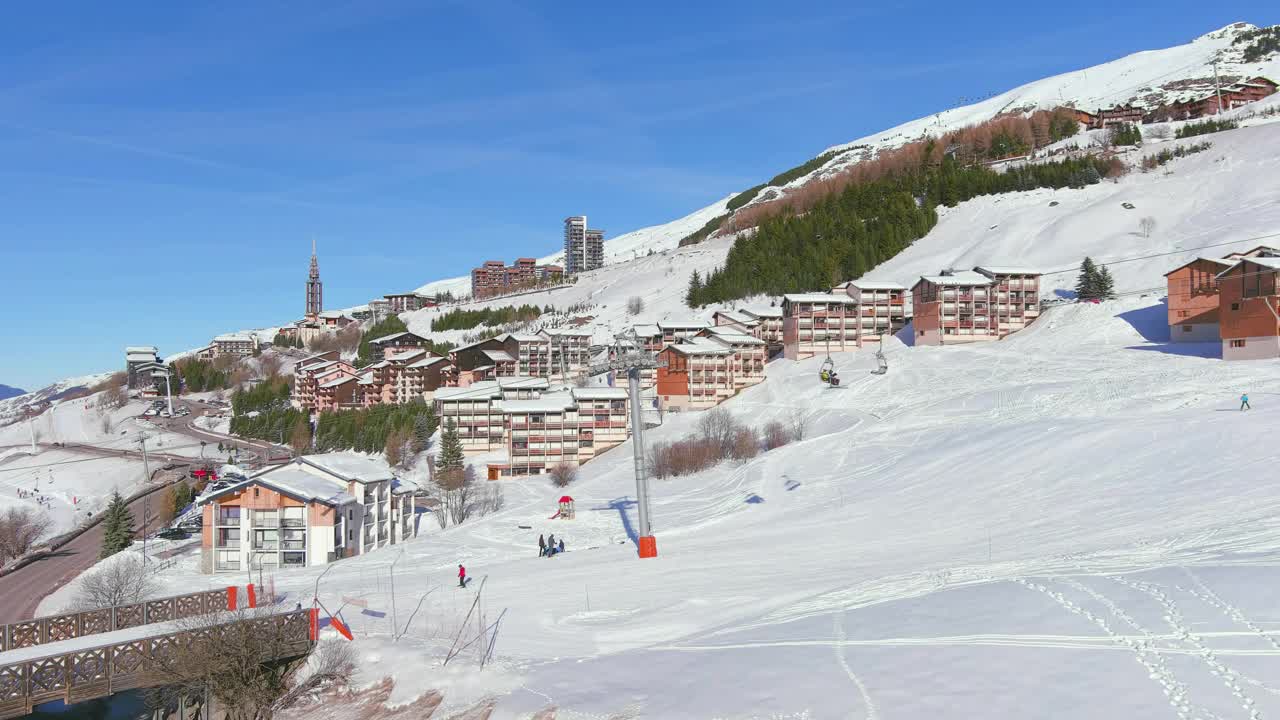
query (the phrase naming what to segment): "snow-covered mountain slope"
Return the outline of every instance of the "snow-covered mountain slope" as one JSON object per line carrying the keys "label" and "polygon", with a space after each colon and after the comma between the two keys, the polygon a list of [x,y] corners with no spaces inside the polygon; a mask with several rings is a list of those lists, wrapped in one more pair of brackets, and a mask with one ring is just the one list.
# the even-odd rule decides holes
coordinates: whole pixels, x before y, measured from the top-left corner
{"label": "snow-covered mountain slope", "polygon": [[28,393],[25,390],[18,388],[1,384],[0,385],[0,400],[3,400]]}
{"label": "snow-covered mountain slope", "polygon": [[982,122],[1004,113],[1022,113],[1067,105],[1091,112],[1120,105],[1130,104],[1145,109],[1154,109],[1164,104],[1203,97],[1214,91],[1214,58],[1219,56],[1218,77],[1225,83],[1260,76],[1280,79],[1280,53],[1256,62],[1244,62],[1242,45],[1233,43],[1241,32],[1258,29],[1247,23],[1235,23],[1197,38],[1188,43],[1164,49],[1138,52],[1110,62],[1032,82],[977,103],[946,110],[849,142],[830,147],[825,152],[860,151],[837,156],[813,173],[790,182],[789,187],[803,184],[812,177],[829,173],[863,157],[865,152],[897,147],[925,136],[936,136]]}
{"label": "snow-covered mountain slope", "polygon": [[[889,374],[873,377],[869,351],[834,358],[847,387],[831,390],[817,380],[819,359],[770,364],[769,380],[724,404],[744,424],[804,417],[806,439],[747,461],[653,484],[658,559],[639,561],[627,532],[636,519],[629,443],[588,464],[569,492],[577,501],[577,520],[549,520],[561,490],[538,478],[505,482],[507,508],[442,532],[423,517],[424,536],[405,545],[390,583],[392,551],[343,560],[320,580],[320,599],[331,609],[344,604],[362,661],[357,685],[395,677],[395,703],[438,689],[451,713],[490,696],[498,718],[524,717],[553,705],[562,717],[728,718],[997,717],[1120,718],[1269,716],[1280,712],[1280,569],[1280,499],[1264,477],[1273,460],[1280,380],[1270,363],[1227,363],[1199,356],[1216,348],[1167,344],[1164,306],[1157,299],[1128,298],[1107,303],[1053,308],[1031,328],[1005,341],[967,347],[909,348],[891,342]],[[493,665],[480,672],[478,652],[440,666],[483,578],[486,622],[504,612]],[[276,573],[273,585],[287,605],[310,598],[321,568]],[[195,555],[161,575],[172,590],[225,583],[223,578],[198,575]],[[674,415],[647,437],[650,443],[676,440],[694,431],[699,414]],[[538,533],[565,538],[568,554],[549,560],[535,556]],[[476,579],[471,590],[455,589],[458,562]],[[403,638],[391,643],[392,586]],[[1251,413],[1235,409],[1243,390],[1255,399]]]}
{"label": "snow-covered mountain slope", "polygon": [[[713,218],[725,212],[726,205],[732,194],[715,203],[674,221],[629,232],[604,241],[605,263],[613,263],[675,248],[680,240],[700,228]],[[449,292],[457,296],[470,295],[470,277],[456,277],[432,282],[416,289],[419,293],[430,294]],[[564,254],[562,250],[538,259],[540,264],[562,264]],[[548,246],[562,245],[562,240],[548,239]]]}
{"label": "snow-covered mountain slope", "polygon": [[[1121,261],[1111,267],[1118,291],[1162,292],[1165,272],[1199,255],[1217,256],[1262,244],[1280,245],[1280,204],[1274,196],[1274,177],[1280,177],[1280,114],[1266,116],[1266,112],[1280,107],[1280,95],[1234,112],[1238,115],[1252,114],[1240,129],[1179,140],[1151,141],[1123,156],[1132,165],[1160,150],[1208,142],[1210,149],[1177,159],[1152,172],[1133,171],[1121,178],[1080,189],[1044,190],[980,197],[940,211],[940,221],[930,233],[870,273],[868,277],[912,285],[919,276],[950,267],[967,268],[982,264],[1030,266],[1044,271],[1045,297],[1074,286],[1077,266],[1086,254],[1101,262]],[[733,238],[726,237],[614,264],[580,276],[575,286],[470,304],[470,308],[528,303],[559,308],[587,305],[574,315],[591,318],[596,342],[606,342],[629,325],[671,318],[709,317],[709,309],[691,310],[683,302],[691,273],[705,274],[723,263]],[[411,330],[458,343],[466,332],[434,333],[430,323],[439,310],[425,310],[405,316]],[[635,317],[627,314],[626,301],[635,295],[645,302],[645,310]],[[1139,221],[1147,216],[1157,221],[1149,237],[1140,232]],[[745,304],[769,304],[770,299],[758,298]]]}
{"label": "snow-covered mountain slope", "polygon": [[22,417],[27,410],[42,406],[46,403],[55,401],[69,394],[85,390],[107,379],[112,374],[108,372],[65,379],[35,391],[25,393],[0,400],[0,428]]}

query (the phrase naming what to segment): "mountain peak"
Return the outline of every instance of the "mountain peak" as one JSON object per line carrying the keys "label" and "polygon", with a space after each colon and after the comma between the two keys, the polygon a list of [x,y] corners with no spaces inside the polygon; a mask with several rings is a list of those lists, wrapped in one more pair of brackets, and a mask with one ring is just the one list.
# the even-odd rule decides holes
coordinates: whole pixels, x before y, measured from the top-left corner
{"label": "mountain peak", "polygon": [[1256,30],[1259,28],[1251,23],[1243,22],[1236,22],[1205,34],[1195,39],[1195,41],[1210,40],[1217,40],[1231,38],[1242,32]]}

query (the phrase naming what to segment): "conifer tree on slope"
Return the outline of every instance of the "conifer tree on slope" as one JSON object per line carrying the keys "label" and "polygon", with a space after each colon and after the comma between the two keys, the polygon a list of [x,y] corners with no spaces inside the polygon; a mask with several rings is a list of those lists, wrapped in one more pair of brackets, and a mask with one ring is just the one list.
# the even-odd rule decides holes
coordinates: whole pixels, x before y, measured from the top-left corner
{"label": "conifer tree on slope", "polygon": [[433,409],[429,405],[425,411],[414,417],[413,426],[414,448],[416,452],[421,452],[427,449],[430,443],[430,438],[435,431],[438,425]]}
{"label": "conifer tree on slope", "polygon": [[1092,259],[1086,256],[1082,262],[1075,289],[1077,299],[1082,300],[1094,299],[1099,297],[1099,274],[1096,266]]}
{"label": "conifer tree on slope", "polygon": [[1102,266],[1098,271],[1097,280],[1097,285],[1098,297],[1101,299],[1114,299],[1115,297],[1113,277],[1106,266]]}
{"label": "conifer tree on slope", "polygon": [[463,449],[454,421],[450,418],[446,423],[442,436],[440,453],[436,460],[436,467],[437,473],[442,474],[463,469],[465,462],[465,457]]}
{"label": "conifer tree on slope", "polygon": [[131,543],[135,532],[133,515],[122,497],[115,491],[104,513],[103,523],[104,533],[101,557],[106,558],[128,547]]}

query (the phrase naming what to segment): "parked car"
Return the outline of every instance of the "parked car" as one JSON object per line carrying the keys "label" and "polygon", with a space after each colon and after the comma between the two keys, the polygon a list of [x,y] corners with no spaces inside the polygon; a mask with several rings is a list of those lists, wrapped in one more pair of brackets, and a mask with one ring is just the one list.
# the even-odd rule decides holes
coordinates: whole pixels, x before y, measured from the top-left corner
{"label": "parked car", "polygon": [[168,528],[157,533],[157,537],[164,539],[176,539],[174,540],[186,539],[190,537],[190,533],[184,529],[179,527],[177,528]]}

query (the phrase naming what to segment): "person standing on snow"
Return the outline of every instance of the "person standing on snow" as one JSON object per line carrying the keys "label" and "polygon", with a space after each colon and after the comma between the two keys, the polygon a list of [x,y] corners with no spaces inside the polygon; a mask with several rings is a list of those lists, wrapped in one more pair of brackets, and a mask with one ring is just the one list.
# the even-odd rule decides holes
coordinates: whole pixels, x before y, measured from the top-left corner
{"label": "person standing on snow", "polygon": [[458,569],[459,587],[465,588],[466,584],[466,572],[464,566],[461,564],[459,564]]}
{"label": "person standing on snow", "polygon": [[565,548],[563,539],[564,538],[560,539],[558,544],[557,553],[561,553],[565,552]]}
{"label": "person standing on snow", "polygon": [[552,556],[555,552],[555,546],[556,544],[554,534],[551,534],[548,539],[547,549],[546,556]]}
{"label": "person standing on snow", "polygon": [[538,542],[540,550],[539,553],[539,557],[543,557],[546,553],[546,542],[544,536],[540,534]]}
{"label": "person standing on snow", "polygon": [[1240,410],[1242,411],[1247,409],[1251,409],[1247,393],[1241,394],[1241,403]]}

